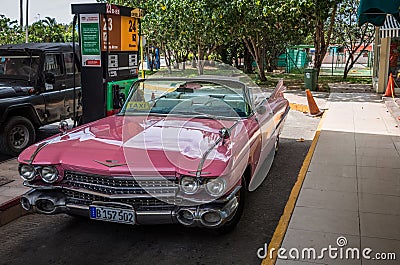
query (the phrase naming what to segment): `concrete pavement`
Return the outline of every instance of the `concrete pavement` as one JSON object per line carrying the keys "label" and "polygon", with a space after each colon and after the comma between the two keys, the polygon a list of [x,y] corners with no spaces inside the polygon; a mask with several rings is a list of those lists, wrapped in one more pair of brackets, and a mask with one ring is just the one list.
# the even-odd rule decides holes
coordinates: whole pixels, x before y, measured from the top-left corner
{"label": "concrete pavement", "polygon": [[388,110],[394,118],[398,124],[399,128],[400,126],[400,98],[396,98],[384,97],[383,99]]}
{"label": "concrete pavement", "polygon": [[16,159],[11,159],[0,163],[0,175],[6,184],[0,186],[0,226],[1,226],[19,217],[26,213],[20,206],[19,201],[19,197],[23,194],[29,190],[29,189],[23,186],[23,181],[20,177],[18,173],[18,163]]}
{"label": "concrete pavement", "polygon": [[[317,144],[308,169],[287,230],[283,240],[282,247],[288,251],[275,263],[279,265],[292,264],[302,265],[309,264],[398,264],[400,256],[400,130],[396,122],[387,110],[380,97],[375,94],[363,93],[347,93],[333,90],[327,104],[328,110],[320,132],[319,139]],[[380,252],[388,253],[397,252],[397,261],[389,260],[384,261],[361,259],[350,259],[330,258],[326,252],[324,257],[318,258],[323,248],[328,248],[329,245],[345,251],[349,248],[372,249],[371,257]],[[314,248],[317,252],[317,258],[302,257],[301,253],[304,248]],[[289,250],[294,248],[301,252],[299,258],[294,260],[289,255]],[[296,250],[292,250],[292,257],[296,257]]]}

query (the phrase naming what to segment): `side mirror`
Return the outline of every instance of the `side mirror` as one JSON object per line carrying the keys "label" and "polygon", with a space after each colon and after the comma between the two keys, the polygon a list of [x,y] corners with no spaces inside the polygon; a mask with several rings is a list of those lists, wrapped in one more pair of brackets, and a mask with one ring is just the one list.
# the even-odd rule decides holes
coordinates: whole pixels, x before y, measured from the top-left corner
{"label": "side mirror", "polygon": [[55,75],[52,73],[47,72],[46,74],[45,72],[45,82],[49,84],[55,84]]}

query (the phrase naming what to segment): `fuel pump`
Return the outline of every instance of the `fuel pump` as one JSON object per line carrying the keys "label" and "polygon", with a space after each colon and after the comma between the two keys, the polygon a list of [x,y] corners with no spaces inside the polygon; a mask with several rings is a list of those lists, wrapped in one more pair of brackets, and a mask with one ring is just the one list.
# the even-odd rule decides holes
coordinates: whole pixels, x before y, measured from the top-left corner
{"label": "fuel pump", "polygon": [[93,4],[71,4],[72,13],[77,17],[79,28],[82,65],[81,79],[83,112],[83,123],[87,123],[116,113],[123,105],[132,83],[138,79],[138,68],[140,44],[139,40],[140,30],[140,20],[143,15],[143,10],[136,8],[130,8],[116,5],[101,3]]}

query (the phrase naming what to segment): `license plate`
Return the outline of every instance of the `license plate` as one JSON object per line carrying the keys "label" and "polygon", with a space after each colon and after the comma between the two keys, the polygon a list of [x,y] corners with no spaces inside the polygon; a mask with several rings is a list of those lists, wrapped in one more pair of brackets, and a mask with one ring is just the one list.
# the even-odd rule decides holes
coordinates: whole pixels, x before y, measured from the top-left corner
{"label": "license plate", "polygon": [[122,223],[129,224],[135,224],[135,211],[133,210],[121,209],[108,207],[98,206],[91,206],[89,207],[90,211],[90,217],[91,219],[107,221],[112,222]]}

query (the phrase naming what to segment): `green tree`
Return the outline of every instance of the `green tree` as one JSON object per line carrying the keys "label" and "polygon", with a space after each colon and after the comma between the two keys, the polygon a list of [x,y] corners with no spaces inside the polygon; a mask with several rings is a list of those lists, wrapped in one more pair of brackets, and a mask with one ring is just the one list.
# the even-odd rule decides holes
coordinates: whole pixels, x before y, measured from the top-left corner
{"label": "green tree", "polygon": [[266,80],[265,71],[265,66],[269,71],[276,67],[276,59],[278,55],[285,51],[288,46],[301,43],[305,38],[309,32],[308,22],[304,17],[302,13],[302,6],[298,4],[298,1],[275,0],[253,1],[249,0],[245,1],[237,0],[234,2],[237,12],[236,17],[238,21],[236,29],[236,35],[243,39],[247,48],[255,60],[260,78],[262,81]]}
{"label": "green tree", "polygon": [[373,24],[365,24],[359,28],[357,21],[357,10],[360,0],[344,0],[343,3],[339,4],[334,26],[334,39],[337,44],[341,44],[349,54],[346,61],[343,78],[346,79],[350,70],[354,67],[354,65],[361,56],[366,51],[367,47],[373,43],[375,34],[375,30]]}
{"label": "green tree", "polygon": [[319,76],[321,66],[324,58],[327,52],[332,39],[333,32],[334,28],[335,20],[339,4],[345,0],[303,0],[299,1],[295,0],[290,0],[290,2],[295,2],[306,20],[309,21],[309,27],[312,28],[312,33],[315,51],[314,66],[318,71]]}
{"label": "green tree", "polygon": [[63,42],[67,41],[66,37],[70,28],[66,25],[57,23],[54,18],[47,17],[44,19],[36,22],[29,26],[29,42]]}
{"label": "green tree", "polygon": [[[219,53],[220,57],[227,59],[225,48],[236,54],[232,59],[239,53],[234,51],[244,43],[256,63],[259,75],[261,80],[266,80],[265,69],[271,70],[276,67],[276,57],[285,50],[288,46],[301,43],[309,33],[312,24],[312,20],[305,18],[303,13],[313,0],[296,1],[292,0],[235,0],[231,1],[223,0],[203,0],[199,1],[191,0],[153,0],[143,1],[115,0],[98,0],[98,1],[130,6],[139,6],[145,9],[146,14],[142,22],[143,30],[149,43],[159,46],[163,50],[167,60],[167,66],[174,60],[178,61],[186,59],[189,53],[194,54],[199,61],[206,59],[213,53]],[[201,63],[198,72],[202,72]]]}
{"label": "green tree", "polygon": [[145,16],[143,20],[143,32],[146,36],[148,42],[162,48],[166,57],[167,66],[171,66],[174,60],[177,62],[187,59],[189,53],[195,54],[198,61],[199,74],[202,74],[203,68],[203,60],[208,59],[211,54],[220,46],[229,42],[232,31],[232,25],[226,22],[230,16],[229,11],[230,1],[224,0],[204,0],[200,1],[196,0],[151,0],[143,2],[114,0],[106,1],[99,0],[105,2],[116,4],[122,4],[128,6],[140,6],[145,9]]}
{"label": "green tree", "polygon": [[0,44],[2,45],[4,44],[21,43],[24,41],[24,36],[22,30],[19,26],[17,21],[16,20],[12,20],[3,15],[0,15]]}

